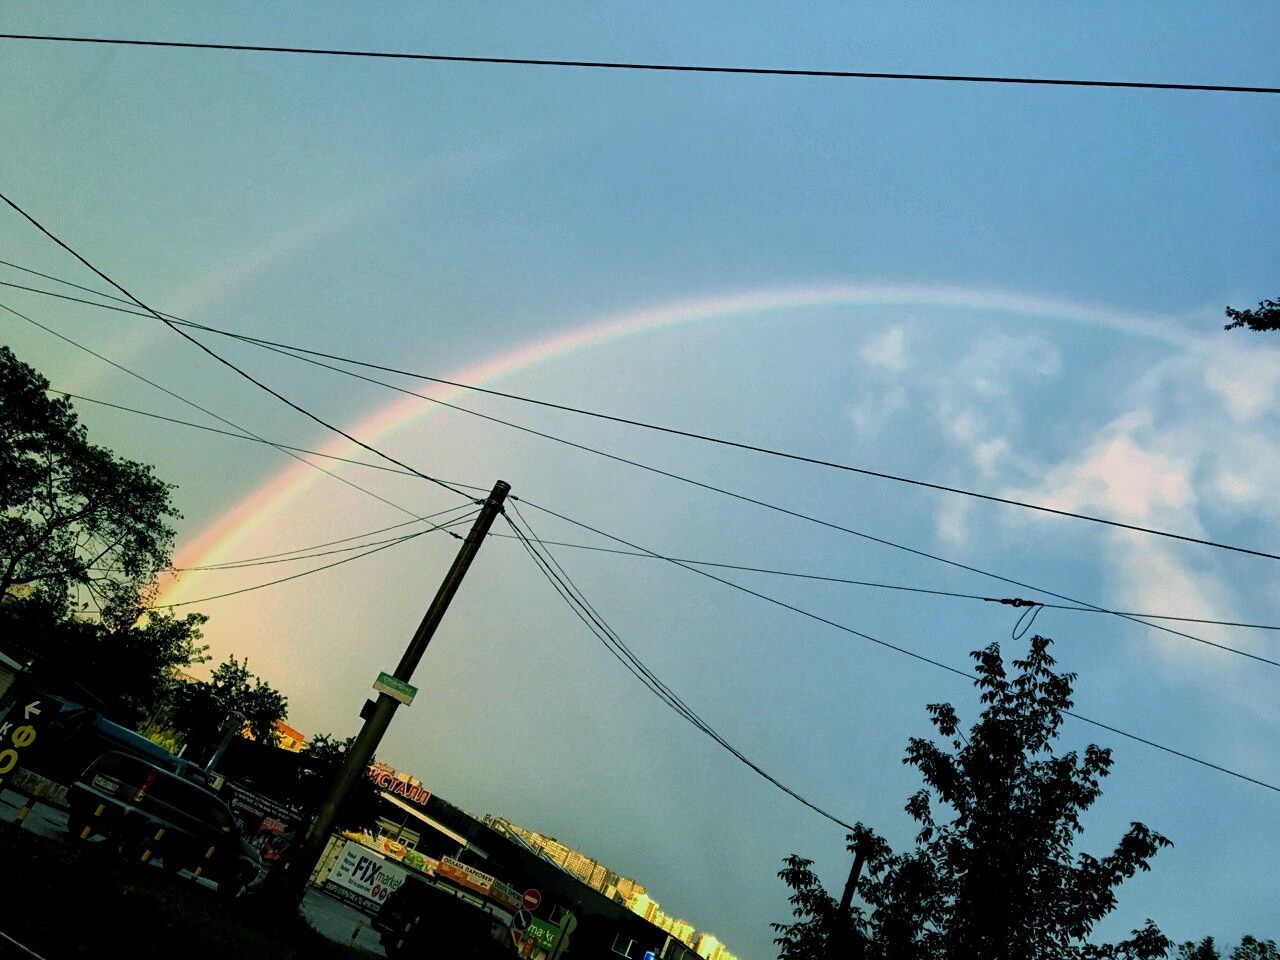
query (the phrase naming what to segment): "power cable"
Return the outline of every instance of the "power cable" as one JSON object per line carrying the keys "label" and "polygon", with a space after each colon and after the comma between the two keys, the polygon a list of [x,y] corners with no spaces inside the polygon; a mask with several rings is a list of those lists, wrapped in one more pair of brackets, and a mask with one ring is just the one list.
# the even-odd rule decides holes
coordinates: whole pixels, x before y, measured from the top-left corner
{"label": "power cable", "polygon": [[[1004,604],[1012,606],[1033,606],[1062,611],[1135,617],[1280,632],[1280,625],[1198,618],[1149,613],[1111,610],[1078,605],[1048,603],[1017,598],[1002,598],[906,585],[863,580],[797,571],[683,557],[672,557],[682,562],[702,567],[707,567],[837,584],[858,586],[950,598]],[[558,540],[541,540],[546,545],[645,559],[659,559],[648,553]],[[490,533],[490,537],[513,538],[511,534]]]}
{"label": "power cable", "polygon": [[142,610],[164,610],[200,604],[263,589],[295,580],[364,558],[435,531],[423,530],[397,538],[367,551],[288,576],[242,588],[197,599],[167,604],[148,605]]}
{"label": "power cable", "polygon": [[[715,485],[539,430],[420,393],[303,355],[293,353],[286,348],[260,344],[264,349],[394,391],[576,449],[760,507],[928,559],[1095,610],[1101,613],[1110,612],[1105,607],[924,551],[901,544]],[[1151,623],[1136,616],[1112,611],[1114,616],[1236,655],[1274,666],[1280,666],[1277,661],[1157,623]]]}
{"label": "power cable", "polygon": [[[242,439],[251,440],[272,446],[296,460],[335,479],[356,490],[416,519],[422,519],[418,514],[372,491],[317,464],[312,463],[288,447],[270,441],[178,393],[64,335],[50,327],[0,302],[0,308],[63,341],[175,399],[239,431]],[[201,427],[207,430],[216,430],[210,427]]]}
{"label": "power cable", "polygon": [[1280,87],[1192,83],[969,75],[708,65],[460,55],[331,48],[55,35],[2,33],[0,39],[27,41],[233,52],[243,52],[452,63],[572,68],[601,70],[834,79],[908,80],[937,82],[1178,91],[1278,94]]}
{"label": "power cable", "polygon": [[[535,503],[526,498],[519,498],[524,504],[579,528],[633,549],[642,551],[706,578],[774,605],[950,673],[973,680],[978,678],[972,673],[876,637],[787,602],[671,558]],[[1065,715],[1167,753],[1278,793],[1280,786],[1251,776],[1069,710],[1063,710]]]}
{"label": "power cable", "polygon": [[532,538],[524,533],[508,513],[503,515],[540,571],[575,614],[615,657],[651,691],[694,726],[760,776],[805,806],[846,830],[852,831],[854,827],[811,801],[763,769],[719,734],[666,686],[621,640],[588,602],[548,550],[549,563],[533,545]]}
{"label": "power cable", "polygon": [[1113,610],[967,564],[952,560],[787,508],[631,459],[445,401],[314,359],[314,355],[329,355],[236,334],[173,318],[175,322],[199,328],[257,345],[274,352],[438,405],[644,470],[789,516],[1002,582],[1044,594],[1099,613],[1105,613],[1230,653],[1272,665],[1277,663],[1264,657],[1146,620],[1139,615]]}
{"label": "power cable", "polygon": [[[255,345],[317,357],[477,393],[636,428],[791,461],[1019,508],[1266,559],[1280,560],[1279,554],[1079,512],[1062,509],[887,472],[683,429],[434,376],[277,341],[237,333],[170,315],[165,318],[175,323]],[[113,307],[26,286],[0,282],[4,285],[109,309]],[[2,264],[60,282],[65,281],[1,260]],[[106,294],[73,284],[79,289],[102,296]],[[122,311],[142,316],[137,311]]]}
{"label": "power cable", "polygon": [[[1096,614],[1268,631],[1280,631],[1280,625],[1120,610],[1074,604],[1060,604],[1011,598],[1004,598],[896,584],[723,562],[683,557],[675,558],[694,565],[776,576],[937,596],[1019,606],[1033,605],[1053,610]],[[396,468],[326,454],[273,441],[258,441],[254,438],[57,389],[50,386],[49,392],[118,410],[231,437],[280,446],[313,456],[327,457],[351,464],[407,476],[416,476]],[[548,540],[547,545],[624,556],[653,559],[646,553],[571,542]],[[451,480],[452,485],[480,491],[487,488]],[[418,521],[410,520],[362,536],[406,526]],[[514,534],[491,532],[490,536],[501,538],[514,538]],[[461,506],[452,509],[466,509]]]}
{"label": "power cable", "polygon": [[[172,567],[169,572],[176,573],[203,572],[217,572],[243,569],[294,562],[342,553],[348,553],[388,543],[398,542],[403,536],[391,537],[372,541],[363,539],[373,534],[367,533],[321,545],[241,560],[187,567]],[[463,516],[438,524],[430,524],[426,532],[445,532],[455,539],[464,540],[462,536],[454,532],[452,528],[471,520],[478,511],[468,505],[463,505],[456,510],[469,510]],[[395,529],[419,522],[407,521],[385,529]],[[360,543],[347,543],[360,538]],[[339,547],[334,545],[344,543],[348,545]],[[331,549],[318,549],[321,547],[331,547]]]}
{"label": "power cable", "polygon": [[4,193],[0,192],[0,198],[38,230],[96,275],[178,335],[221,364],[299,413],[377,456],[414,473],[424,479],[468,500],[473,499],[470,495],[436,478],[424,473],[362,441],[286,397],[246,371],[232,363],[139,299],[63,241]]}

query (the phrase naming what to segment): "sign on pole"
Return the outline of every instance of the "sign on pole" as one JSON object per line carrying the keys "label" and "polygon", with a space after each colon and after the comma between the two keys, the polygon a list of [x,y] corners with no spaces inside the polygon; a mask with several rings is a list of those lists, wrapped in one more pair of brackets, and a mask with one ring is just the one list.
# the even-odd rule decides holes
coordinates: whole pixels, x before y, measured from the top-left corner
{"label": "sign on pole", "polygon": [[527,910],[531,911],[536,909],[539,905],[541,901],[541,895],[539,890],[535,888],[530,888],[523,893],[522,898],[522,906]]}
{"label": "sign on pole", "polygon": [[380,672],[373,686],[374,691],[386,694],[407,706],[411,705],[417,691],[416,687],[385,672]]}
{"label": "sign on pole", "polygon": [[522,932],[528,930],[533,920],[532,914],[529,911],[522,909],[513,916],[511,923],[512,928]]}

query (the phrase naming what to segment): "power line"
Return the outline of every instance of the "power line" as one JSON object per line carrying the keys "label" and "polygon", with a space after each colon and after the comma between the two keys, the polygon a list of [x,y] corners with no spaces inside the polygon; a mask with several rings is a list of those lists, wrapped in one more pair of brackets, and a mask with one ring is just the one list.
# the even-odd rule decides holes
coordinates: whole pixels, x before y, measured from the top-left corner
{"label": "power line", "polygon": [[[233,332],[166,314],[167,319],[179,324],[266,348],[273,348],[408,377],[428,382],[591,418],[782,459],[972,498],[1001,505],[1020,508],[1267,559],[1280,560],[1280,554],[1058,508],[810,456],[589,409],[461,382],[286,343]],[[0,281],[4,285],[108,309],[117,308],[26,286]],[[92,289],[72,285],[100,296],[106,295]],[[60,282],[66,282],[35,271],[27,271]],[[0,260],[0,264],[26,270],[22,267]],[[142,316],[137,311],[120,311]]]}
{"label": "power line", "polygon": [[[1280,625],[1120,610],[1076,604],[1065,604],[996,597],[898,584],[893,584],[787,570],[682,557],[675,558],[694,565],[816,581],[1018,606],[1032,605],[1055,610],[1096,614],[1268,631],[1280,631]],[[244,436],[210,427],[51,388],[50,392],[103,406],[184,426],[242,439],[278,446],[315,456],[327,457],[351,464],[408,476],[417,476],[396,468],[324,454],[304,448]],[[640,558],[653,559],[646,553],[571,542],[548,540],[547,545]],[[1257,659],[1277,667],[1280,663],[1224,645],[1217,645],[1226,651]],[[409,525],[417,521],[411,520],[362,535],[366,536]],[[450,480],[453,485],[476,490],[486,489]],[[515,535],[491,532],[490,536],[511,538]]]}
{"label": "power line", "polygon": [[418,514],[331,471],[300,456],[292,449],[268,440],[227,418],[103,355],[5,304],[0,303],[0,308],[113,367],[179,401],[241,432],[241,434],[233,434],[207,427],[191,424],[200,428],[266,444],[272,446],[294,459],[339,481],[416,519],[422,519]]}
{"label": "power line", "polygon": [[[971,498],[1000,505],[1019,508],[1266,559],[1280,560],[1280,554],[1088,514],[1015,499],[755,444],[580,407],[448,379],[277,341],[237,333],[166,314],[166,319],[182,325],[266,348],[273,348],[408,377],[423,381],[590,418],[781,459]],[[0,282],[4,285],[108,309],[117,309],[107,305],[16,284]],[[1,260],[1,264],[60,282],[65,281]],[[108,296],[90,288],[72,285],[100,296]],[[136,311],[121,311],[140,316]]]}
{"label": "power line", "polygon": [[243,52],[452,63],[570,68],[604,70],[829,79],[911,80],[936,82],[1204,92],[1277,94],[1280,87],[1168,82],[1037,78],[1018,76],[916,73],[683,64],[459,55],[371,50],[95,37],[4,33],[0,39],[65,43],[234,52]]}
{"label": "power line", "polygon": [[223,357],[135,296],[58,237],[8,196],[0,191],[0,198],[33,226],[92,272],[181,337],[221,364],[299,413],[366,450],[468,500],[473,499],[470,495],[416,469],[362,441],[291,400]]}
{"label": "power line", "polygon": [[[970,672],[868,634],[800,607],[669,557],[533,502],[521,497],[521,502],[542,512],[604,538],[669,562],[679,567],[774,605],[929,665],[970,680],[977,680],[976,676]],[[1065,715],[1159,750],[1275,792],[1280,793],[1280,786],[1251,776],[1074,712],[1063,710]]]}
{"label": "power line", "polygon": [[643,663],[600,616],[548,550],[544,558],[533,545],[537,538],[524,533],[509,514],[503,515],[539,570],[570,608],[615,658],[652,692],[699,730],[760,776],[805,806],[844,829],[852,831],[854,827],[811,801],[766,771],[731,744],[700,717]]}
{"label": "power line", "polygon": [[410,541],[434,531],[424,530],[397,538],[367,551],[288,576],[243,588],[187,601],[174,603],[149,605],[143,610],[164,610],[200,604],[220,599],[227,598],[281,584],[315,574],[383,551],[397,545]]}
{"label": "power line", "polygon": [[1176,636],[1230,653],[1276,666],[1280,664],[1264,657],[1157,623],[1151,623],[1137,616],[1119,612],[1108,611],[1105,607],[956,561],[775,504],[594,447],[413,391],[387,382],[317,360],[310,356],[294,354],[287,348],[258,344],[265,349],[363,381],[381,386],[441,406],[611,460],[763,508],[931,560],[1040,593],[1103,613],[1107,613]]}
{"label": "power line", "polygon": [[[1012,598],[1002,598],[906,585],[863,580],[797,571],[683,557],[671,557],[676,560],[697,566],[838,584],[875,588],[956,599],[962,599],[1015,606],[1034,606],[1061,611],[1136,617],[1219,626],[1274,631],[1280,631],[1280,625],[1266,624],[1115,610],[1070,604],[1058,604]],[[650,553],[571,542],[543,539],[541,544],[579,550],[646,559],[659,559]],[[507,534],[491,533],[490,536],[505,538],[514,536]]]}
{"label": "power line", "polygon": [[[186,567],[170,567],[172,573],[228,571],[293,562],[341,553],[347,553],[400,540],[401,536],[372,541],[365,539],[378,533],[407,526],[420,521],[412,520],[378,530],[307,547],[240,560]],[[455,539],[462,540],[462,536],[454,532],[452,528],[473,518],[477,510],[471,505],[463,505],[441,513],[450,513],[462,510],[468,511],[460,517],[437,524],[430,524],[427,532],[445,532]],[[338,548],[337,544],[348,544]],[[349,542],[355,540],[363,541],[356,543]]]}
{"label": "power line", "polygon": [[[378,471],[419,479],[417,474],[394,467],[344,457],[254,436],[240,434],[205,425],[74,393],[51,386],[48,392],[73,399],[169,423],[241,440],[253,442]],[[450,479],[449,484],[468,490],[482,491],[488,488]],[[410,511],[404,510],[416,519],[423,519]]]}
{"label": "power line", "polygon": [[[1272,665],[1277,662],[1261,656],[1143,619],[1142,615],[1113,610],[1041,587],[879,537],[842,525],[654,466],[458,405],[343,368],[316,360],[313,356],[325,356],[342,362],[344,358],[232,333],[171,317],[174,322],[202,329],[259,346],[270,351],[438,405],[627,465],[804,521],[1015,586],[1047,595],[1085,609],[1108,614],[1223,651]],[[348,361],[359,365],[372,366],[355,361]],[[91,305],[102,306],[88,301],[80,301]]]}

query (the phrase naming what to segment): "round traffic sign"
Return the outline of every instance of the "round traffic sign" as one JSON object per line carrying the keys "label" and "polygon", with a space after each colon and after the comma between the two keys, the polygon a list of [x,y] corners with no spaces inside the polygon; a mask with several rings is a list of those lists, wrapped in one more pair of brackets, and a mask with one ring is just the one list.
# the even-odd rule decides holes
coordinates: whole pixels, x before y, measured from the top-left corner
{"label": "round traffic sign", "polygon": [[536,909],[539,905],[541,901],[541,895],[539,890],[535,888],[530,888],[523,893],[522,898],[522,904],[525,909],[530,911]]}
{"label": "round traffic sign", "polygon": [[523,931],[528,929],[532,921],[532,914],[527,910],[522,909],[515,914],[511,924],[512,928],[519,931]]}

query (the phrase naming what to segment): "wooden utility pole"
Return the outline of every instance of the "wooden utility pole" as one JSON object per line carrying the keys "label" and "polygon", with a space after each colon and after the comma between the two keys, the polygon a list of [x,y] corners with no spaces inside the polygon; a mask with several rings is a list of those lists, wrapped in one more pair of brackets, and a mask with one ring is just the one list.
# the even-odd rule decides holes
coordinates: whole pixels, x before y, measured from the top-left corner
{"label": "wooden utility pole", "polygon": [[849,951],[852,938],[848,916],[858,881],[866,860],[867,843],[860,837],[855,846],[855,854],[848,879],[844,888],[836,919],[837,925],[830,938],[830,960],[849,960]]}
{"label": "wooden utility pole", "polygon": [[[356,783],[367,775],[367,768],[402,699],[384,690],[380,691],[374,707],[352,746],[344,755],[343,763],[296,852],[288,858],[280,888],[281,896],[296,905],[300,904],[306,892],[312,872],[323,851],[335,822]],[[392,676],[403,686],[407,686],[414,672],[470,565],[509,493],[510,485],[499,479],[489,495]]]}

